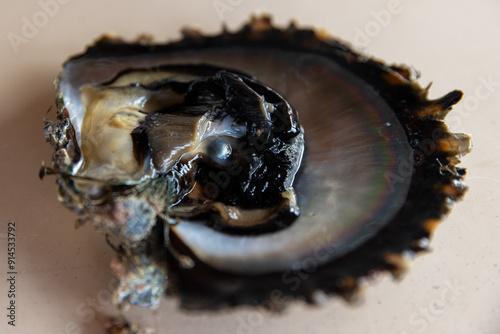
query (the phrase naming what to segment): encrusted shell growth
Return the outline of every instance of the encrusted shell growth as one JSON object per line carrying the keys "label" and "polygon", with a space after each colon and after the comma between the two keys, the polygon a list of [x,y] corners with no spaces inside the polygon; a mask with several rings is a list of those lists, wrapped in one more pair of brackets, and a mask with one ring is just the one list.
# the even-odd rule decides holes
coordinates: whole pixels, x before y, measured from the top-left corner
{"label": "encrusted shell growth", "polygon": [[397,275],[405,268],[401,254],[422,251],[436,224],[464,194],[464,169],[456,167],[460,157],[471,149],[468,135],[450,133],[443,119],[463,94],[456,90],[437,100],[427,100],[427,89],[421,88],[411,70],[402,66],[389,66],[352,51],[347,45],[314,30],[300,29],[293,24],[286,29],[273,28],[268,17],[260,17],[233,34],[226,31],[212,38],[188,29],[182,41],[159,45],[143,40],[131,43],[105,36],[83,54],[68,60],[58,81],[58,123],[46,121],[45,138],[55,148],[53,168],[42,167],[42,173],[57,173],[60,197],[65,204],[106,234],[118,255],[111,265],[121,280],[114,301],[150,306],[156,304],[164,291],[179,298],[185,308],[213,308],[242,304],[260,304],[279,309],[288,298],[301,297],[313,303],[316,290],[349,297],[356,291],[359,279],[373,272],[387,270]]}

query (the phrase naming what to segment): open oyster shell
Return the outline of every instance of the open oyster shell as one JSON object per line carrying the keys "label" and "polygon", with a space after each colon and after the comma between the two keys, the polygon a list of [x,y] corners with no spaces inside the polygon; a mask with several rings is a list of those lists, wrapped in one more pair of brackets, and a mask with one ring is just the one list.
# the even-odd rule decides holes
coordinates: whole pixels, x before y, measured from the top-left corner
{"label": "open oyster shell", "polygon": [[302,297],[313,303],[316,290],[349,297],[357,290],[359,278],[384,269],[397,275],[405,268],[401,253],[425,250],[429,236],[441,218],[464,193],[464,169],[456,167],[460,157],[471,149],[468,135],[450,133],[443,119],[463,94],[456,90],[437,100],[427,100],[427,90],[420,87],[412,70],[402,66],[389,66],[352,51],[347,45],[314,30],[300,29],[293,24],[286,29],[273,28],[268,17],[260,17],[234,33],[227,32],[211,37],[189,29],[181,41],[162,45],[144,39],[131,43],[105,36],[83,54],[68,60],[57,82],[58,123],[45,121],[45,138],[55,148],[53,168],[42,167],[41,175],[57,173],[60,198],[66,205],[103,232],[118,254],[112,266],[121,281],[114,302],[150,306],[156,304],[164,291],[179,298],[185,308],[212,308],[242,304],[262,304],[275,309],[284,297]]}

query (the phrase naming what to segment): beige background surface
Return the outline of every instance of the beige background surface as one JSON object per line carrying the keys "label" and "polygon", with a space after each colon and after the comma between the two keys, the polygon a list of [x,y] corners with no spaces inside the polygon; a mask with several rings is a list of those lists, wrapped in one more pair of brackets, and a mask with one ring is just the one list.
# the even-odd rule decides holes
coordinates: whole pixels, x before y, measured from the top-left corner
{"label": "beige background surface", "polygon": [[[60,0],[48,11],[43,5],[57,0],[25,1],[2,1],[0,8],[0,149],[0,333],[102,333],[102,322],[116,311],[109,301],[108,285],[115,283],[107,265],[113,255],[101,236],[86,228],[77,231],[72,227],[75,216],[56,201],[54,177],[41,182],[36,175],[42,160],[49,161],[51,153],[42,136],[42,120],[47,109],[53,105],[54,95],[52,83],[68,56],[82,51],[84,47],[102,33],[112,31],[127,38],[132,38],[142,32],[154,34],[161,41],[177,39],[182,26],[193,25],[208,33],[220,32],[222,20],[234,30],[254,12],[273,13],[276,24],[285,25],[294,17],[302,25],[322,27],[333,34],[386,61],[412,65],[423,74],[420,81],[423,86],[434,80],[430,97],[438,97],[455,88],[463,89],[466,97],[448,118],[453,130],[473,134],[474,151],[462,160],[469,172],[466,178],[471,190],[439,228],[432,241],[432,253],[415,259],[406,278],[401,283],[384,276],[367,283],[364,302],[353,308],[337,298],[329,299],[320,307],[310,307],[301,303],[293,304],[282,316],[271,315],[259,310],[243,308],[219,313],[184,313],[177,310],[175,300],[165,299],[156,311],[132,309],[128,315],[157,329],[157,333],[430,333],[500,333],[500,230],[497,201],[500,195],[498,113],[500,102],[500,1],[400,0],[400,11],[385,21],[377,21],[377,13],[388,8],[390,0],[336,1],[260,1],[240,0],[180,1],[98,1]],[[10,220],[17,222],[17,327],[7,326],[6,243],[7,224]],[[26,39],[19,46],[8,41],[14,34]],[[22,31],[27,22],[38,23],[36,31]],[[360,37],[359,31],[368,31],[372,36]]]}

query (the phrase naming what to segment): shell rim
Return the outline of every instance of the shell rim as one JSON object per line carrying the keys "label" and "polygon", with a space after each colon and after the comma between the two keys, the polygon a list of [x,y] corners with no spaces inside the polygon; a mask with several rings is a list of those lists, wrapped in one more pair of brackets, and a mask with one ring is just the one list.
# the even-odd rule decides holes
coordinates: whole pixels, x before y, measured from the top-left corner
{"label": "shell rim", "polygon": [[[283,47],[316,53],[329,57],[377,89],[382,97],[395,112],[405,131],[414,154],[413,158],[423,159],[416,165],[408,196],[409,200],[392,221],[373,238],[348,254],[320,267],[312,273],[308,273],[296,289],[292,289],[283,282],[285,273],[265,275],[266,279],[221,273],[197,261],[198,273],[194,274],[181,266],[171,254],[166,254],[169,270],[168,294],[179,296],[183,308],[210,309],[242,304],[263,304],[272,309],[280,309],[279,305],[272,304],[272,291],[280,291],[288,298],[302,298],[309,302],[315,302],[314,294],[316,290],[338,294],[350,300],[358,290],[361,278],[383,270],[399,277],[405,270],[405,254],[419,252],[427,249],[425,240],[430,238],[439,221],[449,212],[453,203],[463,198],[466,188],[463,179],[466,169],[457,167],[461,156],[470,151],[470,139],[467,135],[451,133],[443,121],[453,105],[461,99],[463,92],[456,90],[436,100],[427,100],[428,87],[423,89],[417,82],[414,71],[404,66],[387,66],[383,62],[369,58],[353,50],[347,45],[317,30],[300,29],[293,23],[286,29],[274,28],[268,15],[254,18],[239,31],[232,33],[225,30],[218,36],[205,36],[196,30],[185,30],[183,40],[162,45],[155,44],[149,39],[143,37],[132,43],[128,43],[118,38],[107,36],[100,39],[83,54],[70,59],[70,61],[85,57],[109,56],[145,52],[164,52],[185,48],[202,48],[210,46],[234,45],[238,44]],[[229,279],[236,282],[242,292],[235,296],[234,291],[224,287],[223,282]],[[426,154],[423,145],[430,143],[434,145],[432,152]],[[174,235],[173,244],[182,249]],[[278,282],[269,286],[268,281]],[[418,217],[411,213],[418,212]]]}

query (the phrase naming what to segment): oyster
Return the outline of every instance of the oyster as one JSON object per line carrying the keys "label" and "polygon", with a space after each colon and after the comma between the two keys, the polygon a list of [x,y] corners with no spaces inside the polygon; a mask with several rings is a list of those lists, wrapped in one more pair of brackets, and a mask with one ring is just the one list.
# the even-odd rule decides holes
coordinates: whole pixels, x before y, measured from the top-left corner
{"label": "oyster", "polygon": [[105,36],[83,54],[68,60],[56,84],[59,122],[45,121],[45,137],[55,150],[52,168],[42,166],[41,175],[57,174],[60,200],[81,216],[78,223],[90,222],[105,235],[118,254],[111,266],[121,280],[114,301],[149,306],[156,304],[164,291],[179,297],[184,308],[208,308],[255,303],[277,308],[277,297],[301,297],[312,303],[317,290],[349,297],[356,291],[359,278],[384,269],[396,275],[403,270],[402,253],[425,250],[428,238],[439,220],[465,192],[464,169],[456,167],[461,156],[470,150],[470,136],[450,133],[443,119],[463,94],[456,90],[437,100],[427,100],[427,90],[418,85],[414,71],[402,66],[389,66],[352,51],[347,45],[314,30],[298,29],[293,23],[286,29],[276,29],[266,17],[255,18],[238,32],[209,37],[188,29],[181,41],[160,45],[144,39],[131,43]]}

